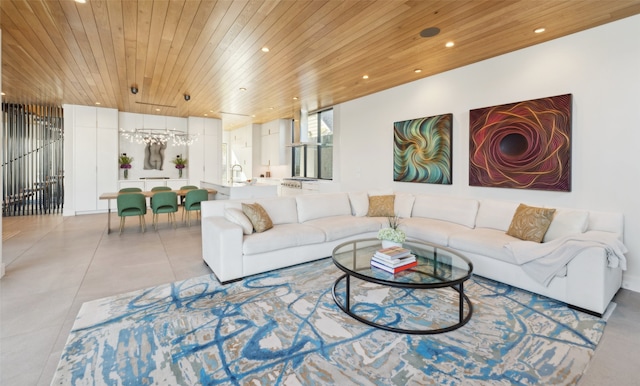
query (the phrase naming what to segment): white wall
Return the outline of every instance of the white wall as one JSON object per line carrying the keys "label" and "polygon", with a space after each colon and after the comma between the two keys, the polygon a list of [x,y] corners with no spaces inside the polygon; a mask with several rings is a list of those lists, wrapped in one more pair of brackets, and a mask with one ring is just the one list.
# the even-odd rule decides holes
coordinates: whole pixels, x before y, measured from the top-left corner
{"label": "white wall", "polygon": [[[335,111],[340,128],[338,143],[341,156],[337,168],[341,175],[333,174],[345,190],[360,190],[383,188],[414,192],[482,198],[495,198],[541,205],[621,212],[625,215],[625,242],[628,247],[628,269],[624,275],[623,287],[640,291],[640,238],[635,237],[640,231],[640,200],[636,199],[640,164],[640,15],[576,34],[410,83],[342,104]],[[477,108],[558,95],[573,93],[572,148],[572,191],[565,193],[512,189],[472,187],[468,186],[469,128],[469,110]],[[393,122],[446,113],[453,113],[453,185],[441,185],[393,182]]]}
{"label": "white wall", "polygon": [[[186,145],[176,145],[172,142],[169,142],[164,152],[164,160],[162,170],[156,169],[144,169],[145,151],[146,145],[132,142],[119,135],[119,154],[125,153],[129,156],[134,158],[131,168],[128,173],[128,179],[133,180],[137,180],[141,177],[165,177],[175,179],[179,178],[179,171],[172,162],[179,153],[183,158],[188,158],[188,150]],[[187,118],[122,112],[119,112],[119,127],[127,131],[133,131],[136,129],[153,129],[162,131],[166,129],[180,131],[186,133],[188,132]],[[119,169],[119,179],[124,179],[124,171]],[[189,167],[183,171],[183,178],[187,178]]]}

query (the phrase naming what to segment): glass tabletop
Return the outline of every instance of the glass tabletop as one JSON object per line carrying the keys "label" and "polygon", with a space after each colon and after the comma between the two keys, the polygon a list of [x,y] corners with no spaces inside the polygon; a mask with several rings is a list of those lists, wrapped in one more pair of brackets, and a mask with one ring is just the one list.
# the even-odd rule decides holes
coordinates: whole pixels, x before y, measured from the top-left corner
{"label": "glass tabletop", "polygon": [[332,258],[337,267],[346,273],[364,280],[398,287],[419,288],[443,287],[463,282],[471,276],[473,269],[473,265],[470,260],[458,252],[443,246],[429,243],[410,240],[403,242],[403,248],[409,249],[416,258],[417,266],[395,273],[389,272],[371,265],[372,258],[376,251],[383,249],[379,239],[364,239],[351,241],[339,245],[333,250]]}

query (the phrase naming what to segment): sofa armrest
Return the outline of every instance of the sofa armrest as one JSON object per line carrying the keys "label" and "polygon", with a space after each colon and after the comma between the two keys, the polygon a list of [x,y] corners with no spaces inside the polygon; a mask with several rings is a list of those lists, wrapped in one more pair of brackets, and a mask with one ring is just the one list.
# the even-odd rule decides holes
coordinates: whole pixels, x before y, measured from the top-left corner
{"label": "sofa armrest", "polygon": [[203,259],[216,276],[221,282],[225,282],[243,277],[243,256],[242,252],[243,236],[243,232],[241,227],[227,220],[223,217],[207,217],[202,219],[202,249]]}
{"label": "sofa armrest", "polygon": [[575,258],[571,260],[567,266],[567,273],[566,302],[570,304],[602,315],[622,284],[622,269],[619,267],[613,268],[608,266],[607,254],[604,248],[598,247],[593,247],[586,249],[578,254]]}

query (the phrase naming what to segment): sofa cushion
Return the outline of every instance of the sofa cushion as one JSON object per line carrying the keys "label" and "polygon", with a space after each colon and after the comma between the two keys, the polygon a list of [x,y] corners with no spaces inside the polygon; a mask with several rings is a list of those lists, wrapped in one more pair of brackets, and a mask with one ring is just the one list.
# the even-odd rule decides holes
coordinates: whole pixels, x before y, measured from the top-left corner
{"label": "sofa cushion", "polygon": [[497,229],[506,232],[508,229],[514,214],[518,206],[518,202],[487,200],[482,200],[479,204],[478,212],[475,225],[476,227]]}
{"label": "sofa cushion", "polygon": [[586,211],[563,209],[558,209],[555,213],[547,231],[544,236],[543,242],[551,241],[562,237],[584,233],[587,229],[589,222],[589,213]]}
{"label": "sofa cushion", "polygon": [[266,211],[274,224],[297,223],[298,221],[297,205],[294,197],[290,196],[291,197],[276,197],[256,199],[256,202],[260,204]]}
{"label": "sofa cushion", "polygon": [[413,217],[411,218],[403,219],[400,224],[399,228],[405,232],[407,239],[415,239],[433,243],[444,246],[448,245],[450,235],[469,229],[468,227],[456,223],[445,221],[419,217]]}
{"label": "sofa cushion", "polygon": [[352,215],[359,217],[366,216],[368,212],[369,200],[368,194],[365,192],[351,192],[347,194],[349,195],[349,199],[352,211]]}
{"label": "sofa cushion", "polygon": [[485,256],[517,265],[512,253],[509,252],[505,245],[517,239],[508,235],[500,230],[488,228],[475,228],[456,233],[450,236],[449,241],[449,247],[458,250],[463,254],[467,252]]}
{"label": "sofa cushion", "polygon": [[269,216],[262,206],[256,203],[250,204],[246,203],[242,203],[242,210],[244,214],[248,217],[252,224],[255,231],[260,233],[272,228],[273,224]]}
{"label": "sofa cushion", "polygon": [[546,208],[534,207],[523,204],[520,204],[516,210],[509,228],[506,233],[511,236],[524,240],[536,242],[541,242],[552,220],[555,210],[551,208]]}
{"label": "sofa cushion", "polygon": [[304,224],[313,226],[324,231],[326,241],[330,241],[339,240],[348,237],[362,234],[370,232],[377,232],[381,227],[380,218],[364,217],[356,217],[348,215],[350,216],[335,216],[322,218],[308,221]]}
{"label": "sofa cushion", "polygon": [[415,199],[415,195],[408,193],[396,193],[394,202],[395,212],[396,215],[401,218],[407,218],[411,217],[413,206]]}
{"label": "sofa cushion", "polygon": [[297,224],[284,224],[276,225],[267,232],[257,233],[245,237],[242,246],[243,255],[252,255],[294,247],[321,243],[325,241],[325,234],[321,229],[308,225],[295,223]]}
{"label": "sofa cushion", "polygon": [[420,217],[441,220],[451,222],[473,228],[475,225],[475,221],[478,209],[478,201],[473,199],[438,196],[420,195],[416,195],[411,217]]}
{"label": "sofa cushion", "polygon": [[244,235],[249,235],[253,233],[253,225],[249,219],[242,210],[235,208],[226,208],[224,214],[226,219],[238,225],[242,228]]}
{"label": "sofa cushion", "polygon": [[323,194],[299,195],[295,196],[297,202],[298,216],[298,221],[301,223],[318,218],[351,214],[351,209],[348,193],[325,193]]}
{"label": "sofa cushion", "polygon": [[391,217],[395,216],[394,207],[394,203],[395,195],[381,195],[379,196],[369,196],[369,203],[367,217]]}

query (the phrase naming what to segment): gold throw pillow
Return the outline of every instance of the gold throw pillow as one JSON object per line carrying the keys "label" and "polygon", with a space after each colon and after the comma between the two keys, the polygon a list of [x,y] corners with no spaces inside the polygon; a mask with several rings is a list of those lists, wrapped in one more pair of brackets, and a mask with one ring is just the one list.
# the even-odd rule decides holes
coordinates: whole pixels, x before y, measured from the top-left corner
{"label": "gold throw pillow", "polygon": [[248,204],[242,203],[242,210],[244,214],[248,217],[252,224],[256,232],[260,233],[272,228],[273,226],[272,221],[264,208],[260,204],[256,203],[252,204]]}
{"label": "gold throw pillow", "polygon": [[508,235],[524,240],[533,241],[538,243],[542,241],[544,236],[550,225],[556,210],[551,208],[547,208],[531,207],[524,204],[520,204],[517,209],[507,232]]}
{"label": "gold throw pillow", "polygon": [[395,195],[380,195],[378,196],[369,196],[369,206],[367,216],[372,217],[391,217],[395,216],[394,207],[394,203]]}

